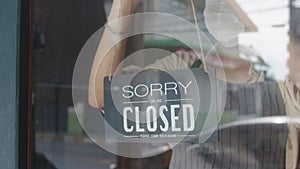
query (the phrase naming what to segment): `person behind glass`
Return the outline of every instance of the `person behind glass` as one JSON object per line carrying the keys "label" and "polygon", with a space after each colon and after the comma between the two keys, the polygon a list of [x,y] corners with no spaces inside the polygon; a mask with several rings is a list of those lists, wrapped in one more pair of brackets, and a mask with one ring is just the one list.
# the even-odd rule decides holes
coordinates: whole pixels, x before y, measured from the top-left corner
{"label": "person behind glass", "polygon": [[[284,82],[278,82],[281,89],[284,100],[286,104],[286,114],[291,117],[296,119],[300,119],[300,61],[300,27],[296,28],[291,28],[289,33],[290,35],[290,40],[288,45],[289,57],[287,61],[287,65],[289,69],[289,74],[287,78]],[[286,168],[292,168],[292,169],[300,167],[299,150],[299,144],[300,142],[299,138],[300,128],[300,124],[288,124],[289,132],[286,153]],[[298,33],[297,34],[296,29],[298,29]]]}
{"label": "person behind glass", "polygon": [[[126,47],[126,40],[123,40],[120,42],[104,56],[103,51],[106,51],[114,43],[114,39],[121,37],[124,32],[128,32],[131,26],[130,22],[113,23],[113,27],[107,24],[106,25],[103,34],[97,49],[93,63],[90,75],[89,88],[89,104],[94,107],[103,109],[104,107],[103,78],[109,75],[112,67],[113,72],[119,64],[124,58]],[[224,70],[226,78],[219,76],[219,79],[228,81],[234,83],[246,83],[253,82],[262,81],[264,74],[255,72],[250,62],[237,58],[239,56],[233,56],[239,54],[231,54],[231,57],[225,57],[221,58],[222,66],[220,64],[213,55],[208,55],[211,57],[207,57],[206,61],[212,65],[217,69],[217,72],[220,72]],[[113,22],[122,17],[127,16],[134,13],[135,10],[139,3],[139,0],[124,1],[120,0],[114,0],[111,8],[110,13],[107,19],[107,23]],[[197,58],[193,52],[186,52],[181,50],[181,51],[174,52],[176,56],[181,58],[185,63],[186,61],[187,66],[191,66]],[[221,47],[220,44],[220,48],[226,52],[230,53],[236,49],[236,46],[228,48]],[[174,66],[177,58],[173,55],[166,58],[165,61],[171,59],[171,62]],[[170,65],[171,67],[167,69],[180,69]],[[166,65],[159,65],[158,61],[156,67],[164,66]],[[100,60],[103,56],[103,60],[100,64]],[[112,63],[112,58],[115,60]]]}
{"label": "person behind glass", "polygon": [[[288,140],[286,148],[286,163],[284,164],[285,152],[280,150],[273,158],[269,158],[270,155],[263,151],[263,155],[259,156],[256,151],[252,152],[248,150],[249,146],[249,139],[246,140],[250,134],[251,130],[241,133],[239,129],[244,130],[242,127],[235,130],[230,130],[220,133],[221,141],[217,143],[204,143],[200,149],[189,149],[190,144],[181,144],[173,148],[173,151],[170,166],[171,169],[210,168],[265,168],[297,168],[298,146],[298,131],[295,125],[290,125]],[[121,22],[118,27],[112,27],[107,24],[99,44],[94,60],[90,75],[89,92],[89,104],[95,108],[104,109],[103,77],[109,76],[112,62],[110,61],[114,55],[114,61],[112,67],[113,71],[123,59],[126,45],[126,40],[121,41],[114,49],[109,51],[105,56],[101,53],[114,43],[113,40],[117,36],[122,36],[122,33],[130,30],[130,22]],[[222,65],[216,62],[213,55],[209,55],[206,61],[208,65],[216,67],[217,77],[220,80],[226,80],[227,83],[236,84],[241,83],[246,84],[264,81],[263,73],[259,73],[255,71],[250,63],[244,60],[225,57],[221,56]],[[299,84],[299,77],[298,79],[299,70],[292,64],[297,63],[298,49],[296,44],[291,40],[290,48],[291,56],[289,62],[289,66],[291,71],[288,80],[279,83],[279,88],[286,106],[286,114],[295,117],[299,114],[299,93],[291,96],[290,93],[296,93],[300,90],[293,84]],[[192,52],[178,51],[172,55],[162,59],[149,66],[166,70],[183,69],[188,67],[176,67],[179,57],[189,68],[196,61],[197,57],[196,58]],[[139,2],[138,0],[125,1],[119,0],[114,0],[110,14],[107,21],[109,23],[121,17],[129,15],[133,13]],[[228,46],[224,45],[220,42],[220,48],[223,50],[230,50],[236,48],[234,43]],[[214,2],[224,6],[223,0],[215,0]],[[225,77],[219,75],[223,69],[225,73]],[[240,134],[240,137],[235,137],[236,133]],[[103,56],[102,62],[98,65],[100,60]],[[209,30],[213,34],[215,30]],[[218,40],[221,41],[218,37],[214,37]],[[268,158],[273,160],[264,160]],[[238,58],[238,54],[234,57]],[[229,110],[233,108],[229,106]]]}

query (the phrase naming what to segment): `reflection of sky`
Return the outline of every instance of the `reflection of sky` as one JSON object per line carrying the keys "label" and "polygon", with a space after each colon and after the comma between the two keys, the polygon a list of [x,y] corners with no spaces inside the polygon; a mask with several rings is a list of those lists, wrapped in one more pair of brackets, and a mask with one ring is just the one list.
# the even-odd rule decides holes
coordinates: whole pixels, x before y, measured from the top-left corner
{"label": "reflection of sky", "polygon": [[281,80],[285,78],[288,72],[286,61],[287,61],[288,55],[287,46],[289,38],[288,37],[288,29],[289,15],[288,0],[236,0],[241,7],[258,28],[258,32],[248,33],[244,33],[239,36],[239,42],[244,45],[251,46],[257,51],[265,61],[271,67],[271,71],[274,75],[276,79]]}

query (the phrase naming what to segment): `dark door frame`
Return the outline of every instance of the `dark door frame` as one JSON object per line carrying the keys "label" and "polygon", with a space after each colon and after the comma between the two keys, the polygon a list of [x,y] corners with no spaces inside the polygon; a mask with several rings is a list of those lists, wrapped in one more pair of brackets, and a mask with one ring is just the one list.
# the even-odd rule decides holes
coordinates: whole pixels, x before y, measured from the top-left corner
{"label": "dark door frame", "polygon": [[32,29],[32,22],[33,10],[32,6],[33,0],[19,0],[19,26],[18,30],[19,36],[17,67],[16,65],[17,71],[18,109],[18,163],[19,169],[33,169],[33,149],[34,151],[33,136],[32,105],[31,101],[32,91],[32,85],[31,81],[32,77],[32,40],[33,36]]}

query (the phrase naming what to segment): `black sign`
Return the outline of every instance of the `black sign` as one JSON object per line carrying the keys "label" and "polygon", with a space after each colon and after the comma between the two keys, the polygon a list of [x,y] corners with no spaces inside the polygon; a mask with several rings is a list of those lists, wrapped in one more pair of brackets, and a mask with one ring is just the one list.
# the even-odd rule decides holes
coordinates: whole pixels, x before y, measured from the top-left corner
{"label": "black sign", "polygon": [[[117,75],[112,78],[111,82],[107,76],[104,80],[105,114],[105,118],[107,122],[105,130],[105,134],[107,142],[151,142],[155,141],[160,142],[196,141],[200,132],[203,132],[202,127],[206,119],[210,109],[211,104],[212,86],[208,74],[200,69],[187,69],[185,70],[166,71],[152,70],[143,71],[137,74]],[[210,140],[217,140],[216,132]]]}

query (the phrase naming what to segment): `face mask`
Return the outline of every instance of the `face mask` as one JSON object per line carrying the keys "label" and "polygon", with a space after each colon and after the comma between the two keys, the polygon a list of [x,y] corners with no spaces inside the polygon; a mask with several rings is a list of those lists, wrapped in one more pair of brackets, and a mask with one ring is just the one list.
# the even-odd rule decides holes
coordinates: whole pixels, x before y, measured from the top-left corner
{"label": "face mask", "polygon": [[233,47],[237,46],[238,42],[237,38],[239,33],[244,32],[245,32],[245,27],[241,22],[235,15],[229,7],[225,4],[224,0],[206,0],[206,6],[204,10],[204,19],[208,30],[212,35],[222,46],[227,47]]}

